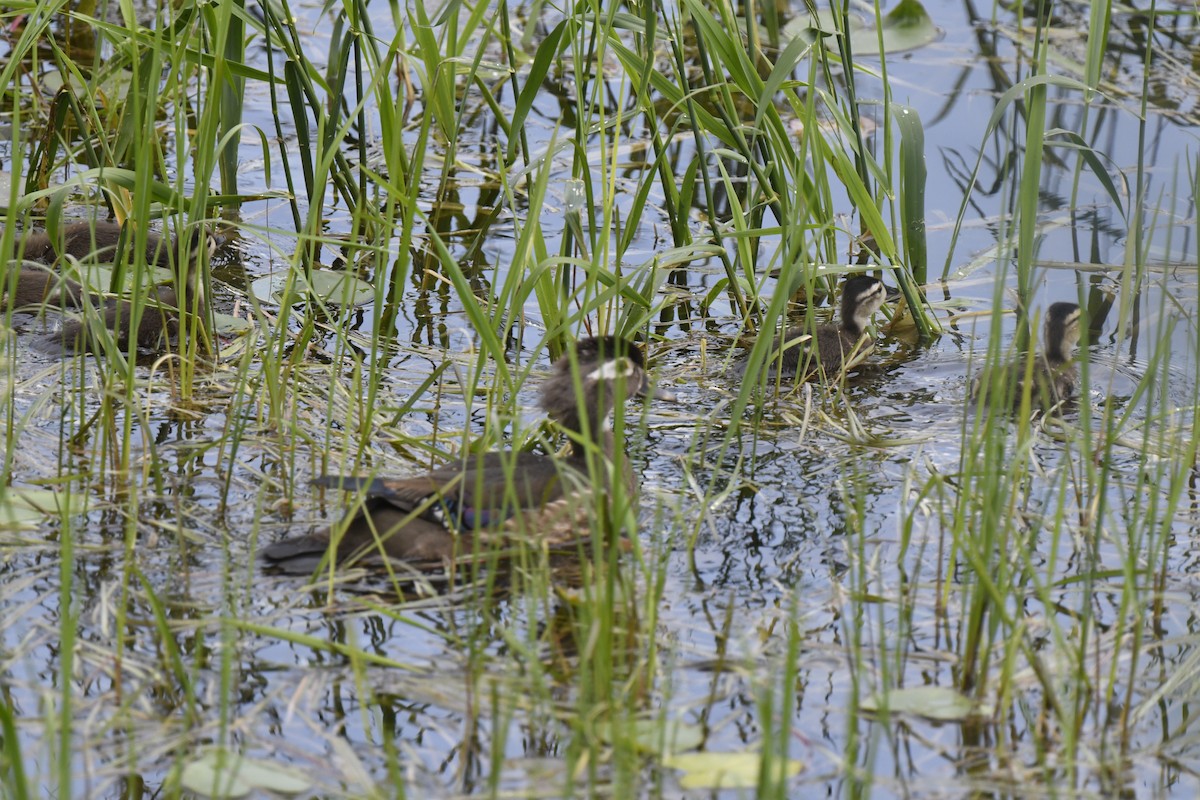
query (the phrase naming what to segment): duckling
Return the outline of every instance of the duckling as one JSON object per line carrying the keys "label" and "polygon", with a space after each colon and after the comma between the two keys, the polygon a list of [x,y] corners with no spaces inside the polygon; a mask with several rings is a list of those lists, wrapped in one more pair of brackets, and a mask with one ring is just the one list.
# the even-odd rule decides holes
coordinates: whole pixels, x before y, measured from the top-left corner
{"label": "duckling", "polygon": [[[56,263],[63,255],[79,260],[89,259],[101,263],[114,261],[121,242],[123,225],[110,221],[81,221],[67,224],[60,228],[61,243],[55,242],[47,231],[32,231],[27,233],[17,249],[17,254],[26,260],[39,262],[50,265]],[[171,248],[175,242],[154,231],[147,231],[146,252],[146,263],[166,267],[171,266]],[[127,240],[127,246],[134,242],[131,231]]]}
{"label": "duckling", "polygon": [[[60,251],[47,231],[32,231],[25,236],[17,251],[25,260],[24,265],[13,267],[0,288],[0,305],[14,309],[41,306],[65,308],[79,308],[86,297],[99,304],[99,295],[87,292],[81,284],[69,278],[58,276],[41,266],[57,264]],[[114,260],[120,243],[122,226],[114,222],[72,222],[61,229],[61,253],[77,260],[89,260],[100,263]],[[174,247],[175,240],[147,230],[146,258],[148,264],[169,267],[171,259],[170,247]]]}
{"label": "duckling", "polygon": [[132,335],[139,347],[149,350],[160,350],[167,338],[177,333],[179,314],[184,311],[194,312],[201,319],[207,317],[208,308],[200,260],[205,250],[210,257],[215,251],[218,241],[200,229],[187,238],[187,248],[176,261],[176,278],[172,283],[156,286],[144,303],[136,331],[131,332],[133,305],[128,299],[88,297],[97,303],[98,317],[88,315],[67,321],[58,331],[50,335],[43,343],[47,349],[71,352],[95,351],[99,341],[96,328],[103,327],[111,331],[119,348],[127,350]]}
{"label": "duckling", "polygon": [[[776,337],[766,365],[772,377],[778,367],[783,378],[793,378],[799,375],[806,381],[820,372],[829,377],[858,364],[873,350],[874,342],[866,333],[873,314],[881,308],[887,298],[887,289],[881,280],[865,275],[847,278],[843,285],[840,324],[820,324],[811,332],[806,326],[797,326]],[[744,358],[735,368],[735,375],[744,375],[749,361]]]}
{"label": "duckling", "polygon": [[42,306],[62,308],[78,308],[84,296],[84,290],[81,284],[71,279],[56,274],[42,265],[17,267],[0,280],[0,309],[10,308],[14,310]]}
{"label": "duckling", "polygon": [[[614,442],[608,419],[616,401],[635,395],[671,398],[668,394],[651,389],[642,353],[636,345],[615,337],[583,338],[555,364],[541,394],[542,409],[572,437],[572,451],[565,458],[526,452],[495,452],[470,456],[416,477],[396,479],[320,478],[317,484],[358,490],[366,499],[337,526],[311,534],[284,539],[261,550],[260,556],[270,565],[292,574],[309,574],[330,557],[340,566],[362,561],[379,561],[380,554],[396,562],[452,563],[455,555],[471,552],[470,536],[486,537],[522,531],[537,532],[545,543],[560,546],[587,533],[589,504],[578,499],[588,488],[588,449],[597,445],[612,464]],[[632,493],[632,474],[626,469],[622,479]]]}
{"label": "duckling", "polygon": [[[1072,355],[1080,337],[1082,309],[1074,303],[1056,302],[1046,310],[1043,339],[1043,352],[1032,364],[1032,383],[1029,388],[1032,408],[1049,408],[1069,399],[1074,391],[1077,380],[1077,369],[1072,360]],[[1027,363],[1024,358],[1014,362],[982,371],[972,382],[971,397],[973,401],[986,392],[985,400],[990,406],[995,404],[1019,406],[1024,393]]]}

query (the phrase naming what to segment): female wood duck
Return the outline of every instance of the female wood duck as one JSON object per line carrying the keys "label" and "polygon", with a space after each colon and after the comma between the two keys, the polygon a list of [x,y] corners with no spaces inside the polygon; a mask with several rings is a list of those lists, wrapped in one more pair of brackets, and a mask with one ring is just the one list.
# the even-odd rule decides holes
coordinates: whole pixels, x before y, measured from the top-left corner
{"label": "female wood duck", "polygon": [[[872,315],[881,308],[887,297],[887,288],[881,281],[870,276],[858,275],[847,279],[843,285],[839,324],[822,324],[811,330],[806,326],[795,326],[776,338],[766,364],[770,375],[774,376],[776,368],[784,378],[793,378],[798,375],[806,380],[818,374],[833,376],[860,363],[874,348],[874,340],[866,334]],[[748,365],[744,359],[735,369],[736,374],[743,375]]]}
{"label": "female wood duck", "polygon": [[[100,328],[108,329],[121,349],[128,349],[131,336],[136,339],[139,347],[152,350],[161,349],[167,337],[177,332],[180,310],[195,312],[201,318],[207,316],[207,300],[203,282],[201,258],[205,250],[211,257],[218,241],[200,229],[186,239],[187,248],[172,258],[165,248],[178,246],[174,237],[167,239],[168,245],[162,246],[163,236],[153,235],[159,244],[155,251],[165,253],[166,264],[174,261],[177,269],[175,282],[154,287],[145,299],[136,331],[131,332],[133,305],[129,300],[107,297],[86,290],[76,282],[33,267],[21,268],[15,278],[15,289],[8,294],[13,307],[42,303],[52,306],[83,308],[85,298],[97,313],[66,321],[61,328],[41,341],[42,349],[73,352],[89,351],[98,348]],[[111,257],[112,251],[108,252],[98,257]],[[106,226],[105,235],[113,232]]]}
{"label": "female wood duck", "polygon": [[[1056,302],[1047,309],[1044,326],[1043,354],[1032,363],[1032,382],[1029,388],[1032,408],[1049,408],[1071,397],[1077,381],[1077,369],[1072,360],[1073,351],[1079,341],[1082,309],[1074,303]],[[976,400],[984,393],[987,404],[1019,407],[1024,394],[1027,365],[1025,359],[1019,359],[1011,363],[985,370],[975,377],[972,384],[971,397]]]}
{"label": "female wood duck", "polygon": [[[318,484],[362,492],[366,499],[337,526],[308,535],[285,539],[263,549],[260,554],[268,564],[294,574],[310,574],[330,556],[340,565],[379,560],[380,553],[393,561],[451,563],[455,555],[470,554],[476,537],[529,531],[550,545],[563,545],[588,531],[590,504],[579,497],[589,486],[588,449],[599,447],[611,465],[614,445],[608,418],[616,402],[632,395],[670,397],[651,389],[641,351],[636,345],[614,337],[580,339],[569,353],[558,360],[543,387],[540,405],[572,438],[571,454],[563,458],[527,452],[492,452],[452,462],[421,476],[397,479],[319,478]],[[632,492],[632,476],[627,469],[623,479]]]}

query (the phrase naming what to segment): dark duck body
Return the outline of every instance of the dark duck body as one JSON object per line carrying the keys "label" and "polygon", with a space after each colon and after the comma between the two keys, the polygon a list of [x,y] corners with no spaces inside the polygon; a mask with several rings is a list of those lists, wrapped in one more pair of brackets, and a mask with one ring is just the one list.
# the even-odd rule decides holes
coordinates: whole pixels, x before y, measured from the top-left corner
{"label": "dark duck body", "polygon": [[[293,574],[309,574],[329,558],[341,566],[387,560],[409,564],[451,564],[458,555],[471,553],[476,540],[501,539],[520,533],[534,536],[549,546],[563,546],[588,533],[590,504],[577,494],[589,490],[589,451],[598,447],[611,465],[614,445],[607,421],[615,403],[634,395],[664,395],[651,391],[642,353],[636,345],[614,337],[580,339],[571,354],[559,358],[542,389],[541,406],[572,438],[572,451],[565,458],[526,452],[494,452],[468,457],[416,477],[363,479],[326,476],[317,484],[357,490],[365,500],[337,526],[308,535],[284,539],[263,549],[260,554],[267,564]],[[620,479],[632,490],[632,476],[627,469]]]}
{"label": "dark duck body", "polygon": [[[858,364],[873,350],[874,342],[866,332],[872,315],[881,308],[887,298],[887,288],[881,281],[870,276],[860,275],[848,279],[843,283],[839,322],[835,324],[821,324],[812,329],[805,326],[792,327],[776,337],[765,365],[772,377],[778,372],[784,378],[801,377],[806,380],[820,374],[829,377]],[[744,359],[735,368],[735,375],[744,375],[748,365]]]}
{"label": "dark duck body", "polygon": [[[127,349],[132,337],[141,348],[158,350],[177,329],[180,310],[193,311],[201,317],[208,315],[200,262],[204,250],[210,255],[215,251],[216,240],[199,230],[186,239],[182,248],[175,238],[148,232],[147,263],[172,266],[176,276],[172,283],[153,287],[144,299],[138,325],[133,327],[133,302],[88,291],[76,281],[58,275],[40,266],[23,266],[7,278],[5,300],[13,309],[41,305],[52,307],[81,309],[89,306],[83,317],[66,321],[59,330],[39,342],[44,350],[76,352],[96,349],[102,329],[106,329],[120,348]],[[103,262],[113,260],[120,237],[120,226],[113,223],[97,223],[94,234],[87,223],[74,223],[65,227],[63,252],[74,258]],[[49,262],[57,259],[48,234],[37,232],[27,237],[23,253]]]}
{"label": "dark duck body", "polygon": [[[1077,368],[1072,360],[1073,351],[1079,341],[1082,309],[1074,303],[1058,302],[1051,305],[1046,312],[1043,337],[1043,352],[1034,358],[1028,391],[1032,408],[1049,408],[1069,399],[1074,392],[1078,378]],[[973,379],[971,394],[972,399],[979,399],[982,395],[987,405],[1019,407],[1026,389],[1027,364],[1025,359],[1019,359],[1011,363],[985,370]]]}

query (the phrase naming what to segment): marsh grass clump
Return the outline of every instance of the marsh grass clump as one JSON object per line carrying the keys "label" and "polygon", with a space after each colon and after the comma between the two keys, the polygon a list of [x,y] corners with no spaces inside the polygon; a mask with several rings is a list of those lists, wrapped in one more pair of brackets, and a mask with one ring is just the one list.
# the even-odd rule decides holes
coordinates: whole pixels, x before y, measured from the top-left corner
{"label": "marsh grass clump", "polygon": [[[158,259],[148,232],[221,217],[234,231],[219,307],[254,317],[254,336],[209,356],[203,334],[142,365],[127,357],[159,291],[116,299],[128,273],[102,287],[5,270],[4,292],[53,306],[93,302],[82,323],[105,355],[42,360],[19,335],[1,332],[6,480],[0,483],[0,796],[207,792],[184,780],[202,767],[222,782],[242,755],[303,779],[311,795],[453,795],[906,794],[918,770],[953,794],[1126,792],[1187,790],[1189,745],[1188,626],[1197,410],[1193,264],[1195,181],[1179,180],[1180,208],[1162,208],[1160,152],[1184,152],[1153,89],[1161,63],[1190,63],[1188,14],[1130,15],[1098,3],[1031,18],[1003,8],[986,42],[953,35],[976,22],[937,8],[946,30],[958,64],[988,64],[996,111],[982,121],[959,82],[897,104],[893,89],[941,79],[936,48],[895,59],[873,30],[871,49],[840,12],[791,36],[767,8],[769,50],[733,8],[690,0],[662,7],[447,6],[271,6],[255,13],[223,1],[163,9],[152,27],[90,19],[80,10],[32,7],[3,64],[13,175],[0,252],[20,258],[20,230],[67,231],[75,214],[137,221],[124,261],[136,286]],[[473,546],[448,569],[328,570],[311,581],[266,573],[254,553],[296,529],[350,526],[364,545],[409,516],[440,514],[465,530],[489,528],[495,504],[445,490],[425,508],[395,500],[411,477],[509,452],[498,519],[531,495],[515,466],[530,452],[578,472],[571,553],[550,552],[535,521]],[[1075,362],[1067,346],[1029,349],[998,408],[1076,370],[1087,391],[1067,415],[963,414],[970,374],[944,315],[989,291],[1030,309],[1043,274],[1051,292],[1113,292],[1113,318]],[[795,298],[833,296],[845,274],[889,271],[905,302],[882,312],[911,331],[913,345],[871,380],[831,380],[767,398],[758,380],[728,381],[735,336],[757,337],[749,358],[765,375]],[[566,440],[529,424],[542,376],[582,336],[644,340],[683,401],[668,411],[614,402],[611,430],[586,403]],[[963,196],[955,224],[931,227],[930,248],[945,252],[947,281],[926,281],[926,170],[942,216]],[[332,246],[350,255],[332,266],[370,296],[352,299],[314,289]],[[854,360],[860,306],[843,315],[826,365]],[[320,475],[353,475],[367,511],[310,485]],[[98,47],[65,48],[49,13],[74,15]],[[1164,58],[1110,62],[1106,46],[1128,55],[1153,40]],[[31,88],[50,61],[65,78],[61,91]],[[214,301],[206,275],[172,305]],[[107,311],[130,321],[124,342],[105,335]],[[636,377],[629,364],[610,373],[579,369],[572,379]],[[1107,99],[1123,91],[1146,102],[1135,116]],[[1003,365],[999,314],[986,366]],[[285,287],[270,297],[246,289],[257,278]],[[1105,154],[1108,140],[1147,145]]]}

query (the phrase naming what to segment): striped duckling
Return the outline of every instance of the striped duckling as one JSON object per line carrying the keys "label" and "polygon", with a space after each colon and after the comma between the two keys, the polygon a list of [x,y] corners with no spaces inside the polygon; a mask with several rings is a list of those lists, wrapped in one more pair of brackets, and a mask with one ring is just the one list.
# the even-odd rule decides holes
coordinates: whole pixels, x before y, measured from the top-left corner
{"label": "striped duckling", "polygon": [[[1029,391],[1032,408],[1050,408],[1070,398],[1075,391],[1079,373],[1072,359],[1073,352],[1080,338],[1082,310],[1076,303],[1056,302],[1047,309],[1045,316],[1042,353],[1033,360]],[[1019,407],[1026,389],[1027,362],[1022,358],[1010,363],[984,370],[973,379],[971,391],[972,400],[979,399],[983,393],[986,404]]]}
{"label": "striped duckling", "polygon": [[[887,297],[887,289],[881,280],[865,275],[858,275],[847,279],[843,284],[839,323],[817,325],[814,330],[806,326],[792,327],[776,338],[765,365],[773,378],[777,369],[783,378],[791,379],[797,377],[808,380],[819,374],[830,377],[859,364],[874,349],[874,340],[867,334],[872,315],[881,308]],[[748,364],[745,358],[735,368],[735,375],[744,375]]]}
{"label": "striped duckling", "polygon": [[180,309],[188,309],[203,317],[207,315],[207,302],[201,272],[201,259],[206,251],[210,257],[215,251],[218,240],[199,229],[185,240],[186,247],[181,248],[175,238],[147,231],[146,263],[176,268],[176,279],[172,283],[155,286],[145,299],[136,331],[132,330],[133,304],[127,300],[109,297],[87,290],[79,283],[56,273],[47,266],[57,262],[61,256],[103,263],[114,259],[121,236],[121,225],[112,222],[80,223],[63,226],[60,246],[56,246],[46,232],[35,232],[28,235],[19,249],[27,261],[8,274],[0,285],[4,304],[14,309],[42,306],[79,309],[87,305],[94,307],[96,313],[67,321],[60,329],[38,342],[42,350],[76,352],[96,349],[101,327],[110,331],[120,348],[127,349],[132,336],[140,348],[161,350],[168,337],[177,332]]}

